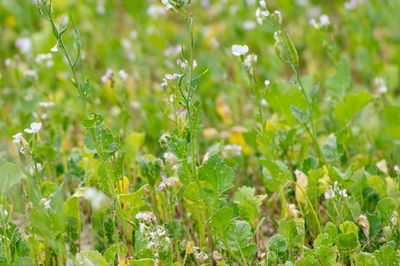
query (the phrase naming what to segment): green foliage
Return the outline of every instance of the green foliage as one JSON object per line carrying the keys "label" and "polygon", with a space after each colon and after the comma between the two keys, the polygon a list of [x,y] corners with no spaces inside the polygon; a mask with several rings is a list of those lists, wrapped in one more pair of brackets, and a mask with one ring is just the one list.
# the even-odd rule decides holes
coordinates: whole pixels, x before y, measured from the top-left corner
{"label": "green foliage", "polygon": [[399,71],[400,53],[398,23],[399,1],[264,1],[108,0],[20,1],[0,0],[0,29],[2,40],[0,47],[0,265],[286,265],[400,265],[400,168],[400,122]]}
{"label": "green foliage", "polygon": [[350,93],[345,96],[338,102],[334,108],[334,113],[342,125],[344,125],[347,123],[351,120],[352,120],[356,113],[358,112],[374,98],[367,92],[365,91],[360,91],[357,93]]}
{"label": "green foliage", "polygon": [[206,161],[199,169],[199,175],[200,179],[206,182],[207,191],[213,195],[213,197],[219,197],[221,194],[230,189],[234,186],[233,183],[235,176],[234,170],[230,167],[226,165],[221,157],[217,155],[214,155]]}
{"label": "green foliage", "polygon": [[266,195],[255,195],[255,189],[250,187],[241,187],[235,193],[234,198],[234,202],[238,205],[239,215],[243,218],[253,226],[253,228],[256,226],[257,220],[261,214],[260,209],[262,202],[266,197]]}
{"label": "green foliage", "polygon": [[292,179],[292,176],[286,164],[281,161],[274,161],[261,159],[260,162],[264,167],[263,169],[263,173],[265,178],[265,182],[268,189],[274,192],[278,192],[281,188],[281,186],[285,184],[287,181]]}

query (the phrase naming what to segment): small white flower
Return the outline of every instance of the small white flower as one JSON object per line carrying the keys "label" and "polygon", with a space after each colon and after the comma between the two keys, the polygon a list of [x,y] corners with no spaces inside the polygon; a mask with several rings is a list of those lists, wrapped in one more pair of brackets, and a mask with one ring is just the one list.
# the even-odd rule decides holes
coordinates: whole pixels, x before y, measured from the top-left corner
{"label": "small white flower", "polygon": [[51,207],[51,200],[46,198],[42,198],[40,201],[41,203],[45,208],[46,209],[50,209]]}
{"label": "small white flower", "polygon": [[109,68],[106,70],[105,76],[104,74],[101,78],[101,82],[104,83],[109,79],[111,78],[113,74],[113,70]]}
{"label": "small white flower", "polygon": [[269,106],[268,105],[267,101],[263,98],[263,100],[262,98],[260,102],[261,106],[265,107]]}
{"label": "small white flower", "polygon": [[279,10],[275,10],[274,12],[274,16],[279,23],[282,24],[282,15],[280,11]]}
{"label": "small white flower", "polygon": [[110,200],[109,199],[102,191],[98,190],[94,187],[90,187],[85,191],[84,198],[90,201],[91,205],[91,206],[94,210],[98,210],[100,209],[108,203],[106,202]]}
{"label": "small white flower", "polygon": [[319,19],[320,19],[320,25],[322,26],[326,26],[330,25],[330,20],[328,16],[324,14],[322,15],[321,15]]}
{"label": "small white flower", "polygon": [[246,21],[243,23],[243,27],[246,31],[254,29],[256,26],[256,24],[252,21]]}
{"label": "small white flower", "polygon": [[339,190],[338,193],[339,195],[345,198],[347,198],[348,197],[347,190],[345,189],[341,190]]}
{"label": "small white flower", "polygon": [[166,9],[168,10],[173,9],[173,7],[170,2],[169,0],[161,0],[162,4],[164,4]]}
{"label": "small white flower", "polygon": [[254,54],[251,54],[247,56],[244,62],[246,67],[249,68],[250,68],[254,65],[253,64],[257,62],[258,58],[258,56]]}
{"label": "small white flower", "polygon": [[378,93],[386,93],[388,89],[387,89],[384,79],[381,77],[377,77],[374,79],[374,83],[378,88]]}
{"label": "small white flower", "polygon": [[325,200],[326,199],[330,199],[335,197],[335,195],[334,191],[330,190],[324,193]]}
{"label": "small white flower", "polygon": [[265,80],[264,83],[266,87],[270,86],[271,82],[269,80]]}
{"label": "small white flower", "polygon": [[28,129],[30,128],[23,130],[26,132],[32,134],[38,133],[38,132],[41,128],[42,127],[42,123],[38,122],[40,123],[33,122],[35,123],[31,123],[30,127],[32,128]]}
{"label": "small white flower", "polygon": [[27,38],[20,38],[15,41],[15,45],[19,50],[22,54],[26,54],[30,52],[32,47],[32,44],[31,39]]}
{"label": "small white flower", "polygon": [[221,153],[223,157],[238,156],[240,156],[242,152],[242,146],[235,144],[230,144],[232,145],[228,145],[224,146],[224,147]]}
{"label": "small white flower", "polygon": [[12,136],[14,144],[15,143],[20,143],[22,141],[23,137],[22,133],[18,133]]}
{"label": "small white flower", "polygon": [[399,172],[400,171],[400,167],[397,165],[395,165],[393,169],[395,170],[393,171]]}
{"label": "small white flower", "polygon": [[245,54],[249,51],[249,49],[247,45],[232,45],[231,50],[232,50],[232,54],[235,56],[241,56]]}
{"label": "small white flower", "polygon": [[331,24],[329,16],[325,15],[327,14],[322,14],[317,20],[314,18],[313,18],[309,20],[309,24],[315,28],[318,29],[325,26],[329,26]]}
{"label": "small white flower", "polygon": [[118,74],[121,79],[121,80],[125,81],[128,77],[128,75],[124,70],[120,70],[119,69]]}
{"label": "small white flower", "polygon": [[173,74],[166,74],[165,77],[167,80],[174,80],[179,78],[183,75],[175,73]]}
{"label": "small white flower", "polygon": [[388,172],[387,161],[384,159],[376,163],[377,168],[381,170],[383,172],[387,174]]}
{"label": "small white flower", "polygon": [[357,4],[357,0],[351,0],[349,1],[344,3],[344,8],[350,10],[354,10],[357,6],[358,2]]}
{"label": "small white flower", "polygon": [[262,25],[264,19],[270,15],[269,11],[267,10],[261,10],[259,7],[256,11],[256,14],[255,14],[257,22],[260,25]]}
{"label": "small white flower", "polygon": [[261,8],[266,8],[266,2],[263,0],[258,2],[260,3],[259,4]]}
{"label": "small white flower", "polygon": [[145,222],[155,221],[156,219],[156,218],[152,212],[147,211],[145,212],[140,212],[136,214],[135,218],[138,220],[147,221]]}
{"label": "small white flower", "polygon": [[58,40],[57,43],[49,50],[54,53],[59,51],[58,48],[58,44],[59,46]]}
{"label": "small white flower", "polygon": [[42,107],[49,108],[55,105],[53,102],[40,102],[39,105],[40,106]]}

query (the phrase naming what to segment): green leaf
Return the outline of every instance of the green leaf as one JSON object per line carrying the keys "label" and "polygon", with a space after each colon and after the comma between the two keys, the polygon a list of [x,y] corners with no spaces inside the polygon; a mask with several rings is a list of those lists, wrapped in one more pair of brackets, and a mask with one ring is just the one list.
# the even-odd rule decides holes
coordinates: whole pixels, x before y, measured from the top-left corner
{"label": "green leaf", "polygon": [[79,203],[79,199],[80,198],[73,196],[69,198],[68,198],[64,205],[64,209],[66,217],[75,219],[76,225],[77,226],[75,226],[78,232],[80,231],[81,221],[80,216]]}
{"label": "green leaf", "polygon": [[338,160],[340,156],[339,156],[337,147],[337,143],[336,136],[334,135],[330,135],[325,141],[325,142],[321,148],[324,156],[327,161],[330,162]]}
{"label": "green leaf", "polygon": [[347,61],[342,60],[342,61],[337,62],[335,66],[334,67],[335,72],[333,74],[328,77],[325,84],[328,89],[334,92],[337,97],[340,98],[344,96],[349,90],[351,86],[351,76],[350,69],[349,65]]}
{"label": "green leaf", "polygon": [[254,243],[251,243],[253,237],[253,233],[251,232],[251,228],[250,224],[245,221],[239,221],[236,221],[232,224],[228,233],[226,236],[227,241],[230,248],[233,252],[242,253],[246,256],[252,256],[257,250],[257,246],[254,245]]}
{"label": "green leaf", "polygon": [[291,111],[293,115],[299,123],[299,124],[304,125],[306,125],[308,122],[310,118],[310,115],[308,111],[300,109],[294,106],[291,106]]}
{"label": "green leaf", "polygon": [[317,236],[317,238],[314,243],[315,250],[315,254],[316,254],[323,265],[333,265],[335,264],[337,255],[336,254],[336,249],[334,246],[335,242],[334,241],[328,233],[322,233]]}
{"label": "green leaf", "polygon": [[292,175],[289,169],[286,164],[282,162],[277,160],[275,161],[263,159],[259,159],[260,163],[264,166],[263,173],[266,180],[265,179],[265,184],[270,191],[277,192],[280,190],[282,185],[287,182],[287,181],[292,179]]}
{"label": "green leaf", "polygon": [[357,264],[359,266],[377,266],[379,265],[374,255],[369,253],[363,252],[359,253],[356,258]]}
{"label": "green leaf", "polygon": [[91,265],[102,266],[106,266],[108,265],[107,262],[98,251],[90,250],[86,250],[81,252],[76,256],[76,261],[78,265]]}
{"label": "green leaf", "polygon": [[385,245],[378,250],[374,252],[374,256],[375,256],[377,261],[378,261],[380,266],[395,266],[400,264],[400,256],[398,252],[391,246],[389,245]]}
{"label": "green leaf", "polygon": [[265,96],[269,104],[273,110],[279,113],[284,116],[287,121],[290,125],[294,125],[298,124],[296,119],[292,112],[292,108],[295,107],[302,110],[306,110],[307,106],[307,103],[300,89],[295,86],[291,85],[283,84],[275,84],[268,88]]}
{"label": "green leaf", "polygon": [[[303,247],[304,243],[305,232],[304,225],[304,220],[300,218],[293,220],[281,220],[279,223],[279,227],[278,232],[286,238],[289,248],[292,252],[297,249],[301,249]],[[290,257],[293,254],[289,254]]]}
{"label": "green leaf", "polygon": [[151,187],[155,186],[157,180],[161,178],[161,161],[149,153],[148,155],[140,156],[137,160],[139,164],[142,177],[148,182]]}
{"label": "green leaf", "polygon": [[145,139],[145,133],[131,132],[125,139],[125,149],[128,155],[132,156],[132,157],[136,156],[137,153],[139,149],[143,144]]}
{"label": "green leaf", "polygon": [[338,118],[339,122],[343,125],[347,124],[350,120],[352,120],[356,113],[358,112],[374,98],[367,92],[365,91],[360,91],[357,93],[350,93],[345,96],[341,100],[334,108],[334,113],[337,118]]}
{"label": "green leaf", "polygon": [[385,197],[386,195],[386,185],[384,180],[378,176],[369,176],[367,180],[369,185],[371,185],[375,190],[377,192],[380,194],[380,197]]}
{"label": "green leaf", "polygon": [[383,221],[389,222],[391,217],[392,217],[393,212],[396,208],[396,206],[392,198],[384,198],[380,200],[379,201],[376,207],[377,212],[380,214],[382,222]]}
{"label": "green leaf", "polygon": [[16,164],[5,161],[1,156],[0,159],[0,198],[1,198],[7,195],[8,191],[10,191],[11,187],[18,183],[20,180],[26,178],[25,174],[22,171]]}
{"label": "green leaf", "polygon": [[287,257],[287,253],[288,245],[286,238],[283,235],[279,234],[275,234],[270,238],[268,242],[268,246],[269,250],[273,252],[282,260],[283,260]]}
{"label": "green leaf", "polygon": [[233,182],[235,178],[235,174],[233,169],[225,164],[222,158],[217,155],[214,155],[206,161],[199,169],[199,174],[200,180],[204,180],[210,185],[207,187],[217,194],[221,194],[226,191],[230,189],[234,186]]}
{"label": "green leaf", "polygon": [[237,192],[235,193],[234,198],[234,202],[238,205],[239,215],[243,218],[253,226],[253,229],[256,225],[257,219],[261,214],[260,209],[262,202],[266,197],[266,195],[255,195],[255,188],[243,186],[244,187],[239,188]]}
{"label": "green leaf", "polygon": [[346,221],[339,226],[341,233],[338,235],[337,240],[337,247],[343,252],[351,252],[357,249],[360,245],[358,239],[358,229],[357,225],[350,221]]}
{"label": "green leaf", "polygon": [[315,256],[309,255],[306,256],[296,261],[295,265],[298,266],[317,266],[321,265],[318,260],[313,257]]}
{"label": "green leaf", "polygon": [[188,144],[186,140],[184,139],[179,138],[175,137],[167,137],[167,144],[168,150],[178,158],[178,159],[183,160],[187,159],[188,151]]}
{"label": "green leaf", "polygon": [[227,227],[231,224],[231,220],[233,219],[233,212],[232,208],[228,207],[222,207],[221,209],[217,210],[209,221],[209,224],[214,227],[215,227],[217,232],[222,233],[224,232]]}
{"label": "green leaf", "polygon": [[156,264],[155,260],[147,258],[143,259],[139,259],[131,260],[129,261],[130,265],[139,266],[154,266]]}

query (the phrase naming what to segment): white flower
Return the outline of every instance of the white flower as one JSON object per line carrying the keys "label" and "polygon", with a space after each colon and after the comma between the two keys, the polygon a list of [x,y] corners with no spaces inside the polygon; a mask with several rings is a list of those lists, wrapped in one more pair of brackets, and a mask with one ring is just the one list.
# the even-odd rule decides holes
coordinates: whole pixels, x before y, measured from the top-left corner
{"label": "white flower", "polygon": [[101,78],[102,83],[104,83],[109,79],[111,78],[113,74],[113,70],[109,68],[106,70],[105,76],[104,74]]}
{"label": "white flower", "polygon": [[119,69],[118,74],[121,79],[121,80],[125,81],[128,77],[128,75],[124,70],[120,70]]}
{"label": "white flower", "polygon": [[263,98],[263,100],[262,98],[260,102],[261,106],[267,107],[268,105],[267,101]]}
{"label": "white flower", "polygon": [[232,50],[232,54],[235,56],[241,56],[245,54],[249,51],[249,49],[247,45],[232,45],[231,50]]}
{"label": "white flower", "polygon": [[269,11],[267,10],[261,10],[259,7],[256,11],[256,19],[258,24],[261,25],[262,25],[264,19],[270,15]]}
{"label": "white flower", "polygon": [[395,165],[393,169],[395,170],[393,171],[399,172],[400,170],[399,166],[397,165]]}
{"label": "white flower", "polygon": [[55,52],[54,53],[59,51],[58,48],[58,40],[57,42],[50,50],[51,52]]}
{"label": "white flower", "polygon": [[321,15],[319,19],[320,19],[320,25],[322,26],[326,26],[330,25],[330,20],[328,16],[324,14],[322,15]]}
{"label": "white flower", "polygon": [[345,189],[341,190],[339,190],[338,193],[339,195],[345,198],[347,198],[348,197],[347,190]]}
{"label": "white flower", "polygon": [[357,6],[357,0],[351,0],[349,1],[344,3],[344,8],[350,10],[354,10]]}
{"label": "white flower", "polygon": [[22,133],[18,133],[12,136],[14,144],[15,143],[20,143],[22,141],[23,137]]}
{"label": "white flower", "polygon": [[243,27],[246,31],[249,30],[253,29],[257,26],[256,25],[254,22],[250,21],[246,21],[243,23]]}
{"label": "white flower", "polygon": [[169,0],[161,0],[162,4],[164,4],[166,9],[169,10],[173,8],[173,7],[170,2]]}
{"label": "white flower", "polygon": [[262,0],[263,1],[259,1],[259,4],[261,8],[266,8],[266,2]]}
{"label": "white flower", "polygon": [[317,20],[313,18],[309,20],[309,24],[313,26],[314,28],[318,29],[325,26],[329,26],[331,24],[329,16],[325,15],[327,14],[322,14]]}
{"label": "white flower", "polygon": [[232,145],[228,145],[224,146],[224,147],[221,153],[223,157],[238,156],[240,156],[242,152],[242,146],[235,144],[230,144]]}
{"label": "white flower", "polygon": [[84,198],[90,201],[91,205],[91,206],[94,210],[98,210],[104,206],[107,202],[109,199],[102,191],[98,190],[94,187],[90,187],[85,191]]}
{"label": "white flower", "polygon": [[175,73],[173,74],[166,74],[165,77],[167,80],[174,80],[179,78],[183,75]]}
{"label": "white flower", "polygon": [[271,84],[269,80],[265,80],[264,83],[267,88],[270,84]]}
{"label": "white flower", "polygon": [[387,92],[388,89],[387,88],[385,84],[385,82],[383,78],[381,77],[377,77],[374,79],[374,83],[378,88],[378,93],[383,93]]}
{"label": "white flower", "polygon": [[23,130],[26,132],[32,134],[38,133],[38,132],[41,128],[42,127],[42,123],[38,122],[40,123],[33,122],[35,123],[31,123],[30,127],[32,128],[28,129],[30,128]]}
{"label": "white flower", "polygon": [[158,5],[150,5],[148,9],[147,8],[147,13],[151,18],[156,19],[160,16],[158,15],[162,15],[166,13],[166,9]]}
{"label": "white flower", "polygon": [[148,222],[157,220],[156,219],[156,218],[152,212],[147,211],[145,212],[140,212],[136,214],[135,218],[138,220],[146,221]]}
{"label": "white flower", "polygon": [[376,163],[377,168],[381,170],[383,172],[387,174],[388,172],[387,161],[384,159]]}
{"label": "white flower", "polygon": [[40,201],[41,203],[45,208],[46,209],[50,209],[51,207],[51,200],[46,198],[42,198]]}
{"label": "white flower", "polygon": [[19,50],[21,53],[26,54],[30,52],[32,47],[32,44],[31,39],[27,38],[20,38],[15,41],[15,45]]}
{"label": "white flower", "polygon": [[334,191],[330,190],[324,193],[325,200],[326,199],[330,199],[335,197],[335,195]]}
{"label": "white flower", "polygon": [[278,24],[282,24],[282,15],[280,11],[279,10],[275,10],[273,14],[274,14],[275,19],[280,23]]}
{"label": "white flower", "polygon": [[52,60],[52,54],[48,53],[46,54],[40,54],[36,56],[35,61],[38,64],[42,63],[43,61],[47,62],[48,65],[48,61],[51,61],[53,63],[51,60]]}
{"label": "white flower", "polygon": [[257,62],[258,58],[258,56],[254,54],[251,54],[247,56],[244,62],[246,67],[249,68],[251,68],[253,64]]}
{"label": "white flower", "polygon": [[51,107],[55,105],[53,102],[41,102],[40,101],[39,106],[47,108]]}

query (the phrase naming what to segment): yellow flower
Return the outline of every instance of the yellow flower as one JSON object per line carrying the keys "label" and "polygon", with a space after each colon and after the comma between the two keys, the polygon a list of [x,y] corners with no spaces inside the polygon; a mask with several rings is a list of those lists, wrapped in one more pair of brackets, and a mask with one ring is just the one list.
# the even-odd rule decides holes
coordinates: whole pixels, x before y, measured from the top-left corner
{"label": "yellow flower", "polygon": [[129,186],[129,179],[125,176],[120,180],[118,180],[116,190],[118,194],[128,194]]}
{"label": "yellow flower", "polygon": [[243,153],[247,154],[247,155],[251,153],[251,149],[247,144],[245,141],[243,134],[243,131],[244,133],[246,129],[242,127],[235,127],[231,129],[231,134],[230,139],[231,143],[236,144],[241,146],[242,148]]}

